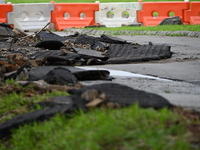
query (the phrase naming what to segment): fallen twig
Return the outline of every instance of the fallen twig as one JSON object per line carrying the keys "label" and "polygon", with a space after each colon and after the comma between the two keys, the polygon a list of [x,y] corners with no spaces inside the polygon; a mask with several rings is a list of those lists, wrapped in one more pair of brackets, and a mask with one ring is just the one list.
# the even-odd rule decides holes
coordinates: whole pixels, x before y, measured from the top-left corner
{"label": "fallen twig", "polygon": [[22,37],[23,39],[34,35],[36,36],[42,31],[46,28],[47,28],[47,27],[50,23],[51,22],[48,23],[41,29],[35,33],[34,33],[30,35],[28,35],[24,37]]}

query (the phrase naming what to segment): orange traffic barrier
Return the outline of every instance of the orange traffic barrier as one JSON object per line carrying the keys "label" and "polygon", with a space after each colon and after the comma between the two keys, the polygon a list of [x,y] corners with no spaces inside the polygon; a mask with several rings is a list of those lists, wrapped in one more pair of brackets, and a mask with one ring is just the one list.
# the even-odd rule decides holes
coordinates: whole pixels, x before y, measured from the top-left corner
{"label": "orange traffic barrier", "polygon": [[12,9],[12,4],[0,4],[0,23],[6,22],[7,24],[7,12],[11,12],[13,8]]}
{"label": "orange traffic barrier", "polygon": [[54,23],[54,26],[56,30],[62,30],[66,28],[79,27],[83,27],[91,25],[96,25],[95,22],[95,11],[98,11],[99,9],[99,3],[56,3],[54,5],[54,11],[52,11],[52,13],[51,22]]}
{"label": "orange traffic barrier", "polygon": [[[142,10],[138,11],[138,22],[143,23],[144,26],[154,26],[159,24],[163,19],[175,16],[179,16],[182,20],[183,21],[184,10],[188,10],[190,7],[190,3],[188,2],[144,2],[142,8]],[[188,24],[187,22],[183,22],[184,24]]]}
{"label": "orange traffic barrier", "polygon": [[189,10],[185,10],[184,13],[184,21],[186,21],[190,23],[191,24],[200,24],[200,2],[191,2],[190,4],[190,8]]}

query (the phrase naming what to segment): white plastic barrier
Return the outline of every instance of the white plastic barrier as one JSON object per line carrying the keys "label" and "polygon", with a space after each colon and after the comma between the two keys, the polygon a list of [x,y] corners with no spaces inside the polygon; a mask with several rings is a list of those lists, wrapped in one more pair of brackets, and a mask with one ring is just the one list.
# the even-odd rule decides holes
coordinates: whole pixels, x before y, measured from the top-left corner
{"label": "white plastic barrier", "polygon": [[99,25],[104,25],[107,27],[121,27],[123,23],[124,24],[134,24],[138,23],[137,20],[137,10],[141,10],[142,8],[142,3],[140,2],[131,2],[129,3],[100,3],[99,6],[99,11],[95,12],[95,22],[101,24]]}
{"label": "white plastic barrier", "polygon": [[5,4],[5,0],[0,0],[0,4]]}
{"label": "white plastic barrier", "polygon": [[8,13],[7,15],[8,21],[9,24],[13,24],[14,26],[14,28],[18,28],[22,30],[32,31],[36,31],[42,28],[46,25],[51,21],[51,11],[55,10],[54,9],[54,4],[52,3],[31,3],[27,4],[13,4],[13,11]]}

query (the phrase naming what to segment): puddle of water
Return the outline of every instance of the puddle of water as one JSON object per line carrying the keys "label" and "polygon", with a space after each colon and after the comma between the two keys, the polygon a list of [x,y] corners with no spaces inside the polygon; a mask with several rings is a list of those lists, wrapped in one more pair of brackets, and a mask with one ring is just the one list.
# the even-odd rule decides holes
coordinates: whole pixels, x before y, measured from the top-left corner
{"label": "puddle of water", "polygon": [[165,79],[157,77],[149,76],[147,75],[137,74],[125,71],[115,70],[103,68],[95,67],[97,68],[91,67],[76,67],[78,68],[86,70],[108,70],[110,72],[110,76],[117,77],[129,77],[144,78],[156,80],[165,81],[173,81],[171,80]]}

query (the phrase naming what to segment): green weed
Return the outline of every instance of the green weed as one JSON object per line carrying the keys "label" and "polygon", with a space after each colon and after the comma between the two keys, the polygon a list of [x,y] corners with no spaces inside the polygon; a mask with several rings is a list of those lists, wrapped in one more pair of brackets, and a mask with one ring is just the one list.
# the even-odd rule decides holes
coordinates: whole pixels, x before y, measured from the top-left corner
{"label": "green weed", "polygon": [[4,122],[5,121],[14,117],[14,116],[22,114],[28,112],[33,111],[35,111],[28,107],[28,106],[36,102],[43,101],[44,101],[50,98],[50,97],[54,97],[60,95],[69,95],[69,94],[65,92],[55,91],[44,93],[43,95],[39,94],[34,94],[31,96],[27,96],[26,94],[32,92],[28,92],[29,90],[26,92],[28,93],[24,92],[16,92],[5,94],[1,97],[0,98],[0,123]]}
{"label": "green weed", "polygon": [[114,31],[196,31],[200,32],[200,25],[163,25],[161,26],[130,26],[116,27],[108,28],[104,27],[98,28],[84,28],[84,30],[97,30]]}
{"label": "green weed", "polygon": [[66,150],[106,150],[104,149],[115,150],[121,149],[127,150],[138,149],[145,150],[143,149],[164,150],[185,150],[190,149],[190,145],[187,139],[187,133],[185,127],[187,123],[184,119],[179,119],[181,118],[177,113],[173,113],[166,109],[164,109],[157,111],[153,109],[142,109],[137,106],[139,105],[134,105],[128,108],[118,109],[115,110],[107,109],[102,110],[98,109],[94,110],[86,114],[82,112],[73,116],[71,119],[67,119],[63,116],[58,115],[47,122],[40,123],[36,122],[32,125],[26,125],[14,131],[12,138],[9,142],[9,146],[1,145],[0,149],[8,149],[23,150],[30,149],[34,150],[38,149],[42,150],[46,149],[51,150],[59,149]]}

